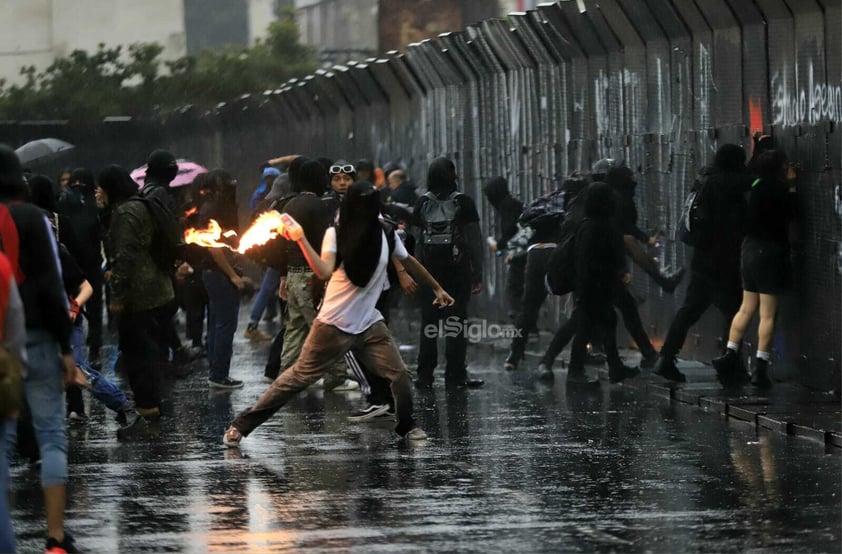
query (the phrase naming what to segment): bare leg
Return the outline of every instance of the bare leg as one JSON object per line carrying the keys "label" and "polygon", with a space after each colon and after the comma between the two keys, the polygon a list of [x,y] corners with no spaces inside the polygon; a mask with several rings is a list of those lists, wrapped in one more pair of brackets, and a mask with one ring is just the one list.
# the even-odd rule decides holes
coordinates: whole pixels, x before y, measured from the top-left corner
{"label": "bare leg", "polygon": [[745,334],[749,322],[757,310],[759,301],[759,297],[758,293],[743,291],[743,299],[739,310],[735,316],[732,322],[729,334],[729,342],[739,343]]}
{"label": "bare leg", "polygon": [[758,331],[758,351],[765,352],[770,352],[773,340],[776,313],[778,304],[778,300],[777,296],[768,294],[759,294],[759,303],[760,321]]}
{"label": "bare leg", "polygon": [[45,486],[43,490],[45,501],[45,507],[47,523],[48,536],[54,538],[60,542],[64,541],[64,530],[63,523],[66,498],[66,490],[65,485]]}

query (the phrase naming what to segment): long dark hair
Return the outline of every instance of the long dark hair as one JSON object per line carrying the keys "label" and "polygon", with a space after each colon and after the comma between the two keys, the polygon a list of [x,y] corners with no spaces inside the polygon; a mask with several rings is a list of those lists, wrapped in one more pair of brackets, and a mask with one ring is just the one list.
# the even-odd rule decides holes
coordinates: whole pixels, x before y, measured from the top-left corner
{"label": "long dark hair", "polygon": [[337,231],[337,267],[343,263],[345,271],[350,281],[358,287],[365,287],[372,278],[379,262],[382,246],[383,230],[378,217],[380,210],[380,198],[374,186],[369,181],[359,181],[349,187],[341,204],[339,224]]}

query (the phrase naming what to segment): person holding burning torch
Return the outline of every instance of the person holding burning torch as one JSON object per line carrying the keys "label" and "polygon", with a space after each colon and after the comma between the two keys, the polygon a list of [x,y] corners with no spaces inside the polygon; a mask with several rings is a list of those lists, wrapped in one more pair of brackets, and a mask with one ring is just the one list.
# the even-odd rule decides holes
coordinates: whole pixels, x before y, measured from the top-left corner
{"label": "person holding burning torch", "polygon": [[241,440],[276,412],[301,391],[316,381],[350,350],[374,373],[390,380],[397,418],[396,433],[408,440],[426,440],[426,433],[414,423],[410,375],[388,330],[375,306],[387,282],[387,265],[391,258],[400,260],[412,275],[432,288],[435,294],[434,305],[441,307],[451,306],[455,301],[416,259],[408,254],[400,239],[394,234],[387,236],[379,219],[380,208],[379,195],[370,182],[357,182],[350,187],[341,204],[339,226],[330,228],[325,232],[320,257],[308,241],[300,225],[288,214],[283,215],[284,224],[280,232],[286,239],[297,243],[309,265],[320,279],[329,280],[322,307],[306,339],[297,361],[275,380],[254,405],[240,413],[224,434],[223,442],[227,447],[237,448]]}

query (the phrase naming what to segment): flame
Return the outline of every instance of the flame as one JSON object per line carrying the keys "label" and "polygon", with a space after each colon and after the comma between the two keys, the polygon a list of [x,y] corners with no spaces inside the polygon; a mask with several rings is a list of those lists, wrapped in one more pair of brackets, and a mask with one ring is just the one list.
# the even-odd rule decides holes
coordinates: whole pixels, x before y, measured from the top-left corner
{"label": "flame", "polygon": [[284,225],[279,212],[273,210],[262,213],[246,231],[241,238],[237,251],[242,254],[254,246],[262,245],[277,237],[282,230]]}
{"label": "flame", "polygon": [[188,228],[184,234],[184,240],[186,244],[193,244],[207,248],[232,248],[228,244],[220,241],[222,234],[222,230],[219,224],[216,220],[210,219],[207,229]]}
{"label": "flame", "polygon": [[198,211],[198,207],[194,206],[193,206],[184,213],[185,217],[189,217],[197,213]]}
{"label": "flame", "polygon": [[236,248],[221,239],[230,239],[236,237],[237,233],[232,230],[223,231],[217,220],[210,220],[207,229],[190,228],[185,231],[184,238],[186,244],[193,244],[207,248],[227,248],[243,254],[253,247],[265,244],[278,237],[284,226],[281,214],[276,211],[269,211],[260,215],[239,239],[239,244]]}

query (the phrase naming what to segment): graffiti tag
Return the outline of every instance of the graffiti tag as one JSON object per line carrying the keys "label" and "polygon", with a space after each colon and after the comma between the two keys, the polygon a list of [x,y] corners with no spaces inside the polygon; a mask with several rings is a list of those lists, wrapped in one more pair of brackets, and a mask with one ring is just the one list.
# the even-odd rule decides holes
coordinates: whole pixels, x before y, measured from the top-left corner
{"label": "graffiti tag", "polygon": [[824,120],[838,122],[842,117],[842,86],[815,82],[813,62],[809,63],[806,87],[791,87],[788,81],[786,67],[783,71],[784,77],[777,71],[773,76],[771,82],[773,92],[772,105],[773,124],[787,127],[807,123],[814,124]]}

